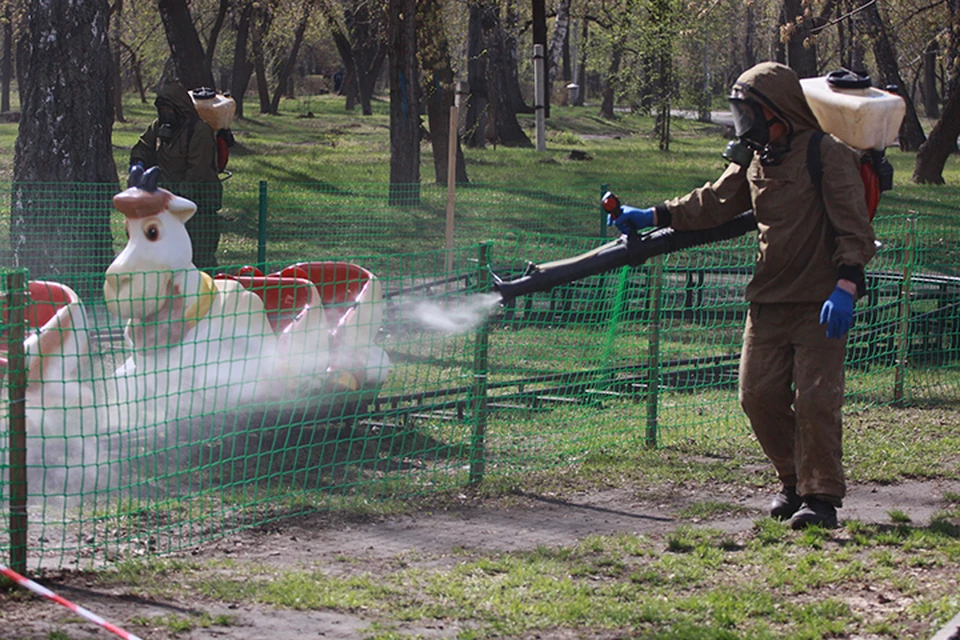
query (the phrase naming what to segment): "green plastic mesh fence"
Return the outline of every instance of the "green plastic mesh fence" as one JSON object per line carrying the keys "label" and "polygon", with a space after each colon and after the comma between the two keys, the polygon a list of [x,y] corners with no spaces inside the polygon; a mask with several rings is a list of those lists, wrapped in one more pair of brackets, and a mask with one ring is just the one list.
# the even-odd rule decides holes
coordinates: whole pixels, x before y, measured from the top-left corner
{"label": "green plastic mesh fence", "polygon": [[[502,305],[491,289],[491,269],[503,278],[519,275],[527,265],[575,256],[604,242],[595,205],[493,188],[464,190],[455,249],[443,251],[446,190],[402,190],[263,184],[254,193],[226,190],[217,268],[191,268],[184,229],[168,218],[152,232],[150,219],[109,214],[108,255],[67,272],[51,250],[35,270],[7,269],[2,286],[5,381],[0,409],[0,499],[9,518],[0,529],[0,551],[39,567],[90,566],[135,556],[188,548],[236,530],[302,512],[406,498],[581,460],[589,454],[743,434],[748,428],[737,403],[736,380],[745,305],[741,296],[756,252],[749,236],[651,259],[639,268],[619,268]],[[855,409],[897,402],[933,402],[956,397],[960,347],[956,232],[950,219],[918,215],[879,218],[875,223],[881,249],[868,274],[869,298],[860,302],[849,343],[848,406]],[[530,221],[555,218],[563,211],[581,222],[561,235],[531,230]],[[11,220],[4,217],[7,267],[25,263]],[[99,187],[88,190],[90,216],[104,215],[112,194]]]}

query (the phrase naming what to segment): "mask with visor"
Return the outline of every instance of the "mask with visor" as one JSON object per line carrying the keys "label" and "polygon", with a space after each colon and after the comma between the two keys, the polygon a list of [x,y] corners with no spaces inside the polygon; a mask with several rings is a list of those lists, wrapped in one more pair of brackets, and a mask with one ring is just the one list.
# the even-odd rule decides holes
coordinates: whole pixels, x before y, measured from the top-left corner
{"label": "mask with visor", "polygon": [[157,99],[155,103],[158,113],[158,119],[159,125],[157,133],[158,138],[163,142],[169,142],[173,136],[173,132],[179,124],[179,113],[173,105],[164,99]]}
{"label": "mask with visor", "polygon": [[737,140],[730,141],[722,155],[727,160],[742,166],[748,165],[756,152],[760,154],[761,162],[766,165],[777,164],[782,160],[783,151],[776,149],[771,145],[770,127],[782,120],[775,116],[768,118],[759,102],[745,95],[745,91],[738,86],[732,90],[729,100]]}

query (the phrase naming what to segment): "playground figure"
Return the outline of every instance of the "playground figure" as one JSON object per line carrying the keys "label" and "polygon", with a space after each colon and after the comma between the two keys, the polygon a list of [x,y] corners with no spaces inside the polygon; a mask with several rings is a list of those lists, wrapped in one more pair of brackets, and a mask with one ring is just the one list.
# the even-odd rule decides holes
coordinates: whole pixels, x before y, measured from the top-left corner
{"label": "playground figure", "polygon": [[[103,296],[109,312],[127,321],[125,336],[132,353],[117,375],[130,377],[139,398],[185,393],[203,397],[201,406],[233,407],[253,401],[264,402],[279,394],[288,398],[296,392],[330,388],[330,381],[349,380],[350,391],[367,386],[380,387],[390,362],[372,342],[382,318],[380,284],[372,274],[354,265],[333,262],[341,268],[323,269],[327,263],[305,263],[263,278],[218,275],[215,279],[191,264],[190,239],[185,228],[195,210],[194,204],[157,186],[158,169],[141,170],[135,167],[131,172],[126,190],[113,197],[116,208],[124,214],[129,242],[106,271]],[[338,305],[327,309],[321,291],[329,291]],[[199,415],[197,407],[191,408],[192,415]],[[324,274],[333,276],[324,283]]]}
{"label": "playground figure", "polygon": [[718,179],[684,196],[644,209],[623,206],[614,222],[622,233],[652,226],[689,230],[715,227],[752,208],[758,225],[759,251],[754,273],[745,293],[749,305],[740,366],[740,402],[763,449],[783,485],[771,504],[770,515],[800,529],[813,525],[837,527],[836,508],[841,507],[846,488],[842,460],[841,408],[844,396],[844,353],[856,298],[865,294],[864,267],[877,251],[865,201],[858,154],[830,136],[822,137],[822,191],[817,190],[806,164],[808,140],[820,127],[806,100],[796,73],[782,64],[764,62],[742,73],[729,96],[740,153],[728,154],[732,162]]}
{"label": "playground figure", "polygon": [[217,267],[216,252],[220,239],[220,221],[217,213],[222,203],[222,185],[218,177],[217,145],[214,133],[210,126],[201,119],[187,90],[180,83],[172,82],[159,89],[155,104],[159,117],[149,125],[131,150],[130,165],[145,168],[158,166],[160,170],[159,182],[196,204],[196,214],[188,221],[187,229],[193,244],[193,262],[198,268],[207,270]]}

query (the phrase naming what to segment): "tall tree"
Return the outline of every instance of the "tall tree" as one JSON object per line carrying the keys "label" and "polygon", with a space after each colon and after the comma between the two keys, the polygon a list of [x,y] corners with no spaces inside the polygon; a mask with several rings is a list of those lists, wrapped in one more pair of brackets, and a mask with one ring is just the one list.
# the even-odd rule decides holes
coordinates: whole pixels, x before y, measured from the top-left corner
{"label": "tall tree", "polygon": [[350,0],[342,3],[342,19],[334,10],[330,0],[321,0],[320,9],[329,28],[345,71],[342,91],[346,98],[345,109],[352,112],[359,100],[362,115],[371,115],[374,89],[387,53],[385,35],[385,13],[377,6],[363,0]]}
{"label": "tall tree", "polygon": [[[16,265],[29,268],[31,277],[55,277],[70,280],[70,276],[102,272],[109,264],[112,248],[109,218],[118,184],[111,139],[113,117],[108,0],[74,0],[69,11],[65,11],[58,0],[32,0],[27,6],[26,27],[17,56],[22,115],[15,147],[13,188],[10,235]],[[64,63],[83,60],[84,64]]]}
{"label": "tall tree", "polygon": [[10,111],[10,90],[13,73],[12,63],[13,59],[14,23],[13,0],[6,0],[4,4],[2,29],[3,37],[2,61],[0,61],[0,111],[5,112]]}
{"label": "tall tree", "polygon": [[484,148],[486,139],[486,124],[489,102],[487,84],[488,57],[484,48],[484,30],[483,21],[488,14],[487,3],[483,0],[474,0],[469,3],[469,12],[467,34],[467,71],[469,90],[468,106],[466,117],[467,145],[473,148]]}
{"label": "tall tree", "polygon": [[[960,136],[960,82],[953,86],[946,103],[943,108],[939,119],[931,131],[928,139],[920,146],[915,165],[912,181],[918,184],[944,184],[942,173],[946,162],[951,153],[956,149],[958,136]],[[954,5],[951,9],[951,31],[960,33],[960,10],[956,10]],[[954,68],[951,72],[956,73],[958,69]]]}
{"label": "tall tree", "polygon": [[552,96],[553,79],[564,77],[561,70],[562,57],[565,45],[568,41],[568,34],[570,19],[570,12],[571,0],[558,0],[556,11],[556,17],[549,47],[546,51],[546,86],[545,93]]}
{"label": "tall tree", "polygon": [[237,18],[231,78],[231,94],[235,101],[236,107],[236,114],[237,118],[243,118],[244,112],[243,106],[246,91],[254,66],[247,53],[250,34],[251,23],[254,11],[253,2],[247,1],[240,6]]}
{"label": "tall tree", "polygon": [[813,26],[810,4],[807,0],[783,0],[781,38],[786,47],[787,64],[802,78],[811,77],[818,75],[815,43],[811,38]]}
{"label": "tall tree", "polygon": [[270,113],[277,114],[279,109],[279,103],[282,96],[287,94],[287,86],[298,56],[311,15],[313,0],[303,0],[301,7],[301,13],[294,31],[294,39],[289,53],[278,75],[276,89],[270,105]]}
{"label": "tall tree", "polygon": [[860,5],[862,18],[861,22],[871,40],[873,51],[881,82],[887,86],[893,85],[900,88],[900,93],[906,104],[906,114],[900,128],[899,135],[900,149],[904,151],[917,151],[924,142],[925,138],[913,100],[909,92],[904,90],[905,85],[901,77],[897,55],[889,35],[886,24],[881,16],[876,0],[862,0]]}
{"label": "tall tree", "polygon": [[[420,0],[419,17],[421,40],[419,44],[421,63],[427,80],[424,93],[428,116],[436,182],[442,184],[448,184],[448,169],[450,134],[450,113],[455,101],[455,76],[451,60],[450,45],[445,32],[442,11],[443,6],[441,0]],[[456,144],[455,183],[468,183],[465,163],[459,137],[455,132]]]}
{"label": "tall tree", "polygon": [[947,159],[956,146],[957,139],[960,134],[960,88],[954,90],[943,109],[940,118],[932,130],[929,137],[920,147],[916,161],[912,181],[918,184],[944,184],[942,173]]}
{"label": "tall tree", "polygon": [[389,0],[388,52],[390,73],[390,204],[407,205],[419,204],[420,160],[420,118],[419,114],[416,19],[417,0]]}
{"label": "tall tree", "polygon": [[158,0],[158,7],[178,79],[188,89],[200,87],[214,87],[215,85],[210,67],[206,63],[207,57],[196,30],[188,6],[187,0]]}
{"label": "tall tree", "polygon": [[123,0],[116,0],[110,8],[111,48],[112,52],[111,65],[111,81],[113,85],[112,93],[114,98],[114,117],[117,122],[125,122],[123,111],[121,69],[121,44],[119,20],[123,9]]}

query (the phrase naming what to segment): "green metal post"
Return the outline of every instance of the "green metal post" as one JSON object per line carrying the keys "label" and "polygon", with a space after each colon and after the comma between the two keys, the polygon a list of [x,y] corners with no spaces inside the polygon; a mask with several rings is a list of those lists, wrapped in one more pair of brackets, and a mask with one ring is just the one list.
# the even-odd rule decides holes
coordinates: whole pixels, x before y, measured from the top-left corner
{"label": "green metal post", "polygon": [[904,400],[904,393],[909,355],[910,327],[910,300],[912,293],[911,281],[916,241],[917,224],[915,213],[911,211],[907,221],[908,227],[905,242],[903,272],[901,290],[900,319],[900,326],[898,334],[897,357],[893,394],[894,405],[902,405]]}
{"label": "green metal post", "polygon": [[28,494],[26,466],[27,462],[25,395],[27,380],[23,345],[24,337],[23,309],[26,302],[26,277],[23,271],[8,274],[6,279],[7,305],[10,329],[7,335],[9,406],[9,466],[10,496],[9,500],[10,556],[10,568],[21,574],[26,574],[27,558],[27,498]]}
{"label": "green metal post", "polygon": [[652,449],[657,448],[658,436],[658,415],[660,364],[660,320],[663,279],[663,256],[658,256],[650,262],[650,313],[648,347],[647,386],[647,421],[645,439],[646,447]]}
{"label": "green metal post", "polygon": [[258,229],[258,236],[257,259],[258,265],[262,268],[266,262],[266,231],[268,206],[267,201],[267,181],[259,181],[259,206]]}
{"label": "green metal post", "polygon": [[[474,430],[471,445],[469,484],[475,485],[482,481],[485,468],[485,435],[487,423],[487,388],[489,323],[485,322],[477,329],[474,353],[474,380],[471,394],[474,411]],[[490,277],[489,266],[490,243],[484,243],[479,247],[478,258],[478,291],[484,293],[490,291]]]}

